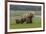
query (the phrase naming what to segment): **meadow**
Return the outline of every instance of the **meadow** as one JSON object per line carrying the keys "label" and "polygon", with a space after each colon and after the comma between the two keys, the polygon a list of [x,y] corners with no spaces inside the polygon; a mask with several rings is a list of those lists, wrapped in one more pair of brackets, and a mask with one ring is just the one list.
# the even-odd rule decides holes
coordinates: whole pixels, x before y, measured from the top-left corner
{"label": "meadow", "polygon": [[[15,18],[16,18],[16,16],[21,15],[23,13],[23,11],[22,12],[19,11],[19,12],[12,12],[12,11],[10,12],[10,29],[22,29],[22,28],[38,28],[41,27],[41,18],[38,15],[39,15],[40,11],[39,11],[39,13],[37,12],[37,14],[36,14],[37,16],[34,16],[32,21],[33,21],[32,24],[26,24],[26,22],[24,22],[23,24],[16,24],[16,21]],[[17,15],[17,14],[19,14]],[[38,16],[38,17],[37,17]]]}

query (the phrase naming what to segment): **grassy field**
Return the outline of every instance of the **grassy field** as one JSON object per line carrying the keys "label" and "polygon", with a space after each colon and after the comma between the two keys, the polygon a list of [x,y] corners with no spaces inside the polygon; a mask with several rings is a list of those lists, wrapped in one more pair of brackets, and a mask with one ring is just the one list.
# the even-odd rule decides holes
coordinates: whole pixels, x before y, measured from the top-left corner
{"label": "grassy field", "polygon": [[[16,21],[15,20],[16,16],[21,16],[22,14],[30,12],[30,11],[10,11],[10,29],[16,29],[27,28],[37,28],[41,27],[41,22],[40,17],[34,17],[32,21],[34,22],[31,24],[25,24],[27,23],[20,24],[16,24]],[[35,15],[39,16],[38,15],[40,16],[40,11],[35,11]],[[31,11],[31,12],[32,12],[33,11]]]}
{"label": "grassy field", "polygon": [[10,29],[16,29],[27,28],[37,28],[41,26],[41,22],[40,17],[34,17],[33,19],[33,23],[31,24],[25,24],[27,23],[21,24],[16,24],[15,19],[15,17],[10,17]]}

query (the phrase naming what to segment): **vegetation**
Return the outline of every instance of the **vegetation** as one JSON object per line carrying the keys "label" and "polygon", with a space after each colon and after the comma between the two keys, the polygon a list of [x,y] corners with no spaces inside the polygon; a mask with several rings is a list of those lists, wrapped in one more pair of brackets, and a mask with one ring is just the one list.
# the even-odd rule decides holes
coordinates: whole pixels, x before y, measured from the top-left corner
{"label": "vegetation", "polygon": [[25,22],[22,24],[16,24],[15,17],[10,17],[10,28],[13,29],[24,28],[37,28],[41,26],[41,22],[40,17],[34,17],[33,19],[33,23],[31,24],[26,24],[26,22]]}

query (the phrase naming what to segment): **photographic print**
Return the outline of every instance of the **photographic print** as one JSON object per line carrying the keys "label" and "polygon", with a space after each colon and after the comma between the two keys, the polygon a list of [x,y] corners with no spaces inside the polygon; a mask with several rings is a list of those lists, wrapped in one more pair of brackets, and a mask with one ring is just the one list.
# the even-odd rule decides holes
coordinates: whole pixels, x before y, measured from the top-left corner
{"label": "photographic print", "polygon": [[32,31],[43,30],[43,4],[39,4],[31,3],[20,3],[12,2],[8,2],[7,5],[7,32],[19,32],[28,31]]}

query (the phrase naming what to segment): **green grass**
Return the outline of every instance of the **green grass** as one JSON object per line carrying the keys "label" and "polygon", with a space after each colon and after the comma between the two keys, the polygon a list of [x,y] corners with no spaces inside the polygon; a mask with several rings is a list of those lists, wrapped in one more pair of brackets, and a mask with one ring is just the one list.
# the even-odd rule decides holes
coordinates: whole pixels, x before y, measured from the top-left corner
{"label": "green grass", "polygon": [[10,17],[10,29],[16,29],[27,28],[37,28],[41,27],[41,22],[40,17],[37,17],[33,18],[33,23],[31,24],[25,24],[27,23],[21,24],[16,24],[15,19],[15,17]]}

